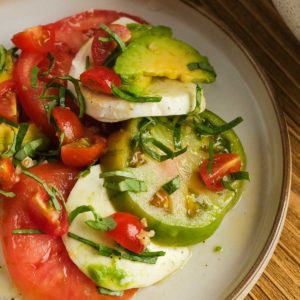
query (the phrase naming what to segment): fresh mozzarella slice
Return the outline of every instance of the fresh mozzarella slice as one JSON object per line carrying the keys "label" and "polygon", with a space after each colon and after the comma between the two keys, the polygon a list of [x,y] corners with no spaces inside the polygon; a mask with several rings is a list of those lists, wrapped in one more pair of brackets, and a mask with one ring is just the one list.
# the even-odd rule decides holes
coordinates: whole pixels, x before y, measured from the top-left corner
{"label": "fresh mozzarella slice", "polygon": [[[162,247],[152,243],[147,247],[151,251],[165,251],[165,256],[159,257],[156,264],[149,264],[121,259],[114,257],[106,257],[99,255],[96,250],[78,241],[71,238],[66,235],[63,240],[70,257],[80,270],[93,279],[97,285],[113,290],[124,290],[124,289],[145,287],[153,284],[161,280],[183,266],[190,257],[190,250],[185,247]],[[92,205],[99,214],[103,217],[108,216],[115,212],[109,200],[103,185],[103,179],[98,178],[101,171],[100,166],[98,165],[91,168],[90,174],[84,178],[80,178],[71,192],[66,205],[69,212],[82,205]],[[90,229],[84,222],[93,218],[92,212],[86,212],[77,216],[70,226],[69,231],[94,242],[112,247],[115,244],[104,233]]]}
{"label": "fresh mozzarella slice", "polygon": [[[147,94],[154,96],[161,96],[162,98],[161,102],[149,103],[134,103],[126,101],[117,97],[93,92],[87,88],[81,87],[82,92],[85,98],[86,108],[86,113],[99,121],[108,122],[117,122],[129,119],[148,116],[160,116],[183,115],[188,113],[194,110],[196,105],[196,85],[193,83],[185,83],[174,80],[166,79],[156,79],[148,89]],[[73,60],[70,72],[71,76],[79,80],[81,74],[85,71],[86,58],[88,57],[92,60],[91,50],[92,40],[91,38],[79,51]],[[202,92],[202,96],[200,109],[202,112],[205,108],[205,99]],[[73,85],[69,84],[69,88],[74,91]]]}

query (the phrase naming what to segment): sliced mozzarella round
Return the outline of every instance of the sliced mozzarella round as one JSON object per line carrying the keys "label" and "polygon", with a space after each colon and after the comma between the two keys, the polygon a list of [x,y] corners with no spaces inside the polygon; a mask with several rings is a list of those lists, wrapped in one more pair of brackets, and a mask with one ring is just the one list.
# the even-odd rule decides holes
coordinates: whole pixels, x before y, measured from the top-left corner
{"label": "sliced mozzarella round", "polygon": [[[188,113],[194,110],[196,106],[196,85],[193,83],[186,83],[168,79],[155,79],[146,92],[151,96],[161,96],[162,98],[161,102],[135,103],[127,101],[111,95],[96,93],[82,86],[81,88],[85,101],[87,114],[100,121],[107,122],[117,122],[134,118],[150,116],[160,116],[183,115]],[[81,74],[85,71],[86,65],[86,58],[88,57],[92,60],[91,50],[92,40],[91,38],[79,51],[73,60],[70,72],[71,76],[79,80]],[[200,109],[202,112],[205,108],[205,99],[202,92]],[[69,88],[74,91],[73,87],[70,83]]]}
{"label": "sliced mozzarella round", "polygon": [[[153,284],[161,280],[183,266],[187,261],[191,255],[189,249],[185,247],[162,247],[151,243],[147,248],[151,251],[165,251],[165,255],[158,258],[156,264],[149,264],[122,259],[115,257],[107,257],[99,255],[95,249],[65,235],[63,240],[70,257],[80,270],[95,281],[97,285],[113,290],[124,290],[124,289],[145,287]],[[103,185],[103,179],[98,178],[101,171],[100,166],[98,165],[91,168],[90,174],[84,178],[80,178],[71,192],[66,205],[69,212],[82,205],[92,205],[98,213],[103,217],[109,216],[115,211],[109,200]],[[102,232],[93,230],[86,225],[85,221],[93,219],[92,212],[86,212],[77,216],[70,226],[69,231],[93,242],[112,247],[116,244]]]}

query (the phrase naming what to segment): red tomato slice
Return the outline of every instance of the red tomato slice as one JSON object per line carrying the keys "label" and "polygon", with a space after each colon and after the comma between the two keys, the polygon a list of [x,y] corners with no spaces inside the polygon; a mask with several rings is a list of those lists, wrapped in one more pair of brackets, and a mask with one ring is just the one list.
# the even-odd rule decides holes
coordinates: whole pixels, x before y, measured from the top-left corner
{"label": "red tomato slice", "polygon": [[112,217],[116,223],[116,227],[112,230],[107,232],[107,235],[120,245],[129,250],[136,253],[140,253],[144,251],[145,247],[141,240],[137,236],[145,227],[141,221],[135,216],[131,214],[123,212],[117,212],[112,215]]}
{"label": "red tomato slice", "polygon": [[1,83],[0,84],[0,116],[5,118],[14,122],[18,122],[18,114],[16,96],[15,88],[15,84],[13,80],[8,80]]}
{"label": "red tomato slice", "polygon": [[[18,228],[38,228],[32,220],[28,213],[26,203],[23,196],[28,197],[31,191],[35,190],[36,184],[31,181],[27,176],[21,175],[21,180],[13,190],[16,194],[15,199],[5,199],[3,207],[4,212],[1,227],[2,243],[4,255],[9,271],[16,286],[26,300],[59,300],[63,299],[82,300],[115,300],[115,297],[107,296],[98,294],[95,284],[80,271],[73,263],[70,259],[66,250],[60,238],[51,236],[46,234],[26,235],[16,235],[12,234],[12,230]],[[43,164],[29,170],[38,176],[48,184],[55,184],[64,195],[66,197],[75,183],[75,177],[77,173],[74,169],[66,167],[61,164]],[[130,299],[136,291],[131,290],[124,293],[124,296],[117,299],[123,300]]]}
{"label": "red tomato slice", "polygon": [[106,148],[107,144],[106,139],[100,136],[95,135],[94,137],[90,138],[84,138],[69,144],[62,146],[61,151],[61,157],[64,164],[68,166],[76,167],[80,168],[85,167],[91,164],[95,161],[98,160]]}
{"label": "red tomato slice", "polygon": [[60,131],[60,132],[64,134],[64,139],[63,144],[68,144],[74,142],[74,141],[84,137],[85,131],[85,130],[80,120],[75,113],[70,110],[70,109],[62,107],[55,107],[52,111],[52,115]]}
{"label": "red tomato slice", "polygon": [[0,160],[0,189],[4,190],[5,191],[10,191],[13,187],[17,181],[17,177],[16,175],[14,166],[12,162],[11,158],[4,158]]}
{"label": "red tomato slice", "polygon": [[35,26],[18,33],[13,36],[12,41],[16,46],[24,51],[33,52],[44,53],[51,52],[54,46],[55,37],[54,32],[50,27],[44,26]]}
{"label": "red tomato slice", "polygon": [[55,138],[55,132],[54,128],[50,125],[48,121],[46,112],[44,109],[43,104],[39,97],[42,93],[43,89],[43,85],[40,81],[37,88],[33,88],[31,82],[32,75],[32,71],[33,67],[38,65],[44,58],[45,60],[45,55],[36,53],[22,52],[15,66],[14,73],[14,81],[15,79],[17,93],[19,97],[19,101],[24,111],[29,118],[40,128],[48,135]]}
{"label": "red tomato slice", "polygon": [[119,76],[113,70],[106,67],[100,66],[102,67],[95,67],[87,70],[80,75],[80,79],[83,85],[88,88],[95,92],[99,93],[112,94],[112,92],[111,87],[112,83],[118,87],[121,86],[121,80]]}
{"label": "red tomato slice", "polygon": [[232,173],[240,171],[241,167],[241,160],[239,154],[229,153],[223,154],[218,154],[213,157],[212,170],[211,174],[208,173],[208,165],[209,161],[208,159],[203,162],[200,167],[200,175],[205,184],[207,188],[213,191],[219,191],[225,189],[221,182],[222,178]]}
{"label": "red tomato slice", "polygon": [[75,54],[85,42],[94,35],[94,33],[99,27],[101,23],[109,24],[118,19],[119,17],[119,13],[114,11],[102,10],[90,10],[85,12],[77,14],[73,16],[65,18],[59,21],[52,24],[55,31],[56,42],[66,44]]}

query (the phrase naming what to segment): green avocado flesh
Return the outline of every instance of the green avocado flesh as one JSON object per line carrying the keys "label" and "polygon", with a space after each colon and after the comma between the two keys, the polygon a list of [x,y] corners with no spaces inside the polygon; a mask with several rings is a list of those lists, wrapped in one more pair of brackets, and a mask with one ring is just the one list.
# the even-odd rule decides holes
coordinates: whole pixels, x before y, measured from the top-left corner
{"label": "green avocado flesh", "polygon": [[[130,92],[137,94],[141,94],[150,85],[152,77],[163,77],[186,82],[205,83],[209,83],[215,80],[216,75],[212,67],[209,63],[207,57],[203,56],[191,46],[181,41],[168,36],[167,33],[159,35],[146,33],[132,41],[127,48],[116,60],[115,69],[116,73],[120,75],[122,79],[122,88]],[[191,71],[188,66],[190,64],[198,65],[202,68],[195,68]]]}
{"label": "green avocado flesh", "polygon": [[[143,180],[147,187],[147,191],[137,193],[108,190],[109,198],[117,210],[130,212],[142,218],[146,218],[150,229],[155,231],[154,241],[161,244],[175,246],[184,246],[194,244],[207,239],[216,230],[225,214],[237,201],[241,193],[242,181],[234,181],[234,187],[237,193],[227,190],[219,192],[211,192],[205,186],[198,173],[199,167],[203,160],[208,158],[209,141],[214,143],[214,153],[236,153],[240,155],[243,169],[245,165],[245,158],[243,148],[237,136],[231,129],[217,136],[200,136],[195,133],[193,127],[193,120],[188,118],[181,128],[182,147],[187,146],[187,151],[173,159],[169,159],[162,162],[153,159],[146,154],[142,154],[143,158],[139,163],[133,164],[133,158],[143,150],[132,147],[132,140],[136,136],[141,119],[135,119],[127,122],[125,126],[109,138],[108,145],[108,150],[101,163],[104,171],[126,170],[131,172],[137,180]],[[173,118],[156,118],[155,125],[150,125],[148,134],[155,138],[165,145],[172,149],[173,145],[173,131],[168,128],[165,123],[172,125]],[[180,179],[180,188],[168,196],[170,206],[168,210],[161,206],[153,205],[153,198],[161,189],[163,185],[179,175]],[[222,126],[225,122],[214,114],[208,111],[204,111],[198,116],[210,126]]]}

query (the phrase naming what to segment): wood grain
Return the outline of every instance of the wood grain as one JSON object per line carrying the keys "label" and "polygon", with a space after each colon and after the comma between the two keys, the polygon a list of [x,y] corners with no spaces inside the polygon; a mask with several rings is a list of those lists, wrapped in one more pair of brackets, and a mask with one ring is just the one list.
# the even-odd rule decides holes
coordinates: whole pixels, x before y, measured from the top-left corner
{"label": "wood grain", "polygon": [[292,177],[292,189],[286,222],[279,242],[271,260],[263,274],[246,299],[262,300],[267,299],[273,300],[292,299],[300,299],[300,44],[284,23],[270,0],[184,0],[191,5],[203,9],[225,24],[242,42],[268,75],[278,103],[284,112],[288,127],[292,151],[293,170]]}

